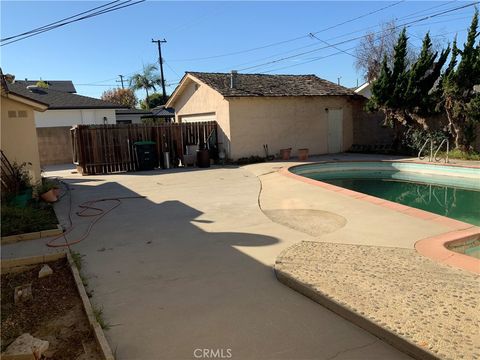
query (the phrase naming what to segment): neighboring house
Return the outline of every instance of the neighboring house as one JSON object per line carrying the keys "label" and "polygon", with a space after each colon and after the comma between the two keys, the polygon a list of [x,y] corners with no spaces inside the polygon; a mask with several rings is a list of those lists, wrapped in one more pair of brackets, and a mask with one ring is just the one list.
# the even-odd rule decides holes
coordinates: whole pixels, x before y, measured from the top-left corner
{"label": "neighboring house", "polygon": [[40,80],[30,80],[27,79],[23,80],[15,80],[15,83],[24,85],[25,87],[30,86],[35,86],[39,81],[43,82],[47,84],[49,89],[59,91],[71,93],[75,93],[77,92],[75,87],[72,81],[68,80],[46,80],[48,81]]}
{"label": "neighboring house", "polygon": [[163,105],[151,109],[151,114],[142,116],[142,119],[152,119],[156,121],[160,120],[160,122],[169,123],[174,121],[175,115],[175,110],[172,108],[167,108]]}
{"label": "neighboring house", "polygon": [[142,122],[142,118],[152,116],[152,112],[148,110],[136,109],[118,109],[120,110],[116,110],[116,123],[119,124],[141,124]]}
{"label": "neighboring house", "polygon": [[73,85],[68,87],[68,81],[44,81],[53,85],[46,89],[37,87],[24,81],[16,81],[8,86],[10,91],[25,98],[41,102],[48,105],[48,110],[43,112],[35,112],[35,121],[37,129],[40,155],[40,160],[42,165],[72,162],[70,130],[73,126],[81,124],[116,124],[116,110],[125,107],[98,99],[75,94]]}
{"label": "neighboring house", "polygon": [[362,110],[357,103],[361,103],[363,98],[349,89],[312,75],[278,75],[223,73],[187,72],[165,106],[176,108],[175,118],[177,122],[206,121],[216,120],[219,125],[219,142],[229,158],[236,159],[253,155],[265,156],[263,144],[268,144],[270,153],[278,153],[283,148],[292,148],[294,156],[299,148],[309,148],[310,154],[336,153],[348,150],[353,142],[353,124],[356,114]]}
{"label": "neighboring house", "polygon": [[41,178],[41,171],[36,129],[34,117],[34,112],[45,112],[48,108],[48,104],[38,100],[34,100],[11,91],[7,83],[1,74],[1,119],[0,123],[1,135],[1,148],[8,159],[12,162],[23,163],[31,163],[28,167],[32,177],[33,182],[38,182]]}
{"label": "neighboring house", "polygon": [[371,95],[371,84],[370,82],[366,82],[354,90],[355,92],[356,93],[363,96],[368,99],[370,99]]}

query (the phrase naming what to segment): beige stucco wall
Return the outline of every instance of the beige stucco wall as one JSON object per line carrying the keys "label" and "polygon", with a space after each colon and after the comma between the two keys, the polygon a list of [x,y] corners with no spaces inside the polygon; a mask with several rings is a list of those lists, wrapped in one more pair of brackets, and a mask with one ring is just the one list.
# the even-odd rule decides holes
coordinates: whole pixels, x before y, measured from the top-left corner
{"label": "beige stucco wall", "polygon": [[327,153],[328,121],[326,108],[343,108],[343,151],[348,150],[352,144],[353,134],[352,103],[347,97],[335,96],[320,96],[318,97],[261,97],[229,98],[231,145],[231,157],[235,159],[253,155],[264,156],[263,144],[268,144],[270,154],[277,154],[283,148],[292,148],[292,155],[296,156],[298,148],[308,148],[311,154],[322,154]]}
{"label": "beige stucco wall", "polygon": [[[8,159],[12,162],[16,161],[18,163],[28,162],[33,164],[29,168],[34,182],[40,181],[41,176],[40,163],[37,138],[34,116],[34,112],[32,108],[24,104],[2,96],[1,99],[1,120],[0,124],[1,130],[1,147]],[[8,118],[8,111],[26,111],[26,117]]]}
{"label": "beige stucco wall", "polygon": [[215,113],[217,122],[219,126],[219,142],[223,144],[220,146],[224,149],[228,156],[230,152],[230,144],[231,140],[229,116],[229,103],[220,94],[209,87],[203,84],[187,79],[183,90],[178,96],[174,102],[168,105],[175,108],[176,117],[175,122],[181,122],[182,116],[189,115],[199,115],[211,113]]}

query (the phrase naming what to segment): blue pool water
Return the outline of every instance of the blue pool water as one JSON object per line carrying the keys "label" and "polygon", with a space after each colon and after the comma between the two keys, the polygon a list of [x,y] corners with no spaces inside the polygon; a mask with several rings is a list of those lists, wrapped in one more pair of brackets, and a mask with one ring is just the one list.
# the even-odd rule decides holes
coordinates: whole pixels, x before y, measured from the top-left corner
{"label": "blue pool water", "polygon": [[396,163],[382,163],[367,162],[363,163],[334,163],[307,165],[296,167],[290,171],[306,177],[409,206],[480,226],[480,170],[459,168],[448,166],[439,166],[418,164]]}

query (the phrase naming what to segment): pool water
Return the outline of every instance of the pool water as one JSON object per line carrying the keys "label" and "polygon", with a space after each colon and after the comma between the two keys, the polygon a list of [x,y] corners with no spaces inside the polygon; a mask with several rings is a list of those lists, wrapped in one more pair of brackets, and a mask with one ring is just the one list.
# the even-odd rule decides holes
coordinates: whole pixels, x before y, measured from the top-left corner
{"label": "pool water", "polygon": [[352,174],[347,178],[332,178],[332,173],[324,179],[321,173],[304,175],[327,183],[359,192],[427,211],[469,223],[475,225],[480,225],[480,191],[473,189],[468,189],[450,185],[442,185],[412,181],[407,181],[390,176],[385,172],[379,172],[375,174],[382,177],[373,177],[371,172],[367,178],[361,177],[356,177]]}
{"label": "pool water", "polygon": [[480,237],[476,237],[469,239],[458,242],[455,242],[451,244],[447,245],[447,246],[450,250],[480,259]]}

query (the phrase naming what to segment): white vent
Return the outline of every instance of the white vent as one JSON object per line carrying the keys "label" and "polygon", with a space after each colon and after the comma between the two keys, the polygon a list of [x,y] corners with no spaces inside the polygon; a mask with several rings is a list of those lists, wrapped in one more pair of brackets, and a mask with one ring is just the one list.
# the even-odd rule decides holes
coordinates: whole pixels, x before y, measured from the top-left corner
{"label": "white vent", "polygon": [[13,110],[9,110],[8,113],[8,117],[11,118],[16,118],[17,116],[17,112]]}
{"label": "white vent", "polygon": [[27,111],[23,110],[19,110],[21,111],[18,111],[18,117],[21,118],[26,118],[27,116]]}

